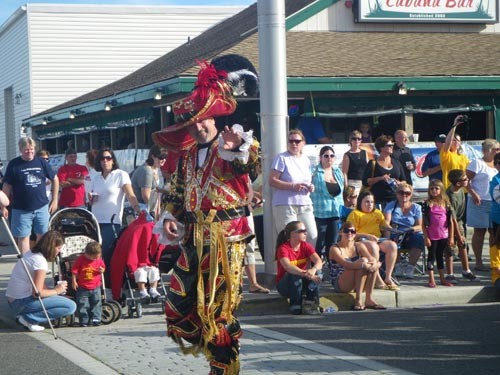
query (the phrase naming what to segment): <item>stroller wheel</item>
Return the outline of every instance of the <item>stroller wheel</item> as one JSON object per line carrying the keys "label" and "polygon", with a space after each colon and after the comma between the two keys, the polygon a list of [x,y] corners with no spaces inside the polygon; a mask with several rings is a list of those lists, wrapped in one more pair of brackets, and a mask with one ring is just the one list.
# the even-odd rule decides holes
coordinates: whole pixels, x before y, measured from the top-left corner
{"label": "stroller wheel", "polygon": [[102,304],[102,309],[101,322],[106,325],[111,323],[114,321],[115,317],[115,313],[113,307],[108,303],[106,302]]}
{"label": "stroller wheel", "polygon": [[141,303],[137,303],[136,308],[136,314],[137,318],[141,318],[142,316],[142,305]]}
{"label": "stroller wheel", "polygon": [[122,319],[122,308],[121,304],[117,301],[116,301],[112,300],[114,301],[108,301],[108,302],[111,306],[113,309],[115,314],[115,318],[113,321],[113,322],[119,320],[121,317]]}
{"label": "stroller wheel", "polygon": [[74,321],[74,315],[72,314],[73,315],[64,316],[54,320],[53,326],[56,328],[70,327],[73,325]]}

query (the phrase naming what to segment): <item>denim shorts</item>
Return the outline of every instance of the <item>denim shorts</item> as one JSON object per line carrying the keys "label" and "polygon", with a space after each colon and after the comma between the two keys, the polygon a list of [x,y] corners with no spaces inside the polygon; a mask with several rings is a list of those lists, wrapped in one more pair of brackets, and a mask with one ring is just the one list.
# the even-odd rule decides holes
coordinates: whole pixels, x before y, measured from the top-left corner
{"label": "denim shorts", "polygon": [[34,234],[41,235],[48,231],[48,227],[50,216],[47,204],[37,210],[29,211],[16,209],[12,209],[11,220],[11,224],[12,236],[22,238],[30,236],[33,228]]}
{"label": "denim shorts", "polygon": [[421,232],[413,232],[415,233],[407,234],[401,246],[402,249],[414,249],[412,248],[424,249],[424,240],[423,233]]}

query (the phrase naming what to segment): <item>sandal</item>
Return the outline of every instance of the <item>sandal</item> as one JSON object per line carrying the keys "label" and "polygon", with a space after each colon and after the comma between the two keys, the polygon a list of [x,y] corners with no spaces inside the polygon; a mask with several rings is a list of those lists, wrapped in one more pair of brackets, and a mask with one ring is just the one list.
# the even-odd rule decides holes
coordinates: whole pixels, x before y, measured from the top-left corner
{"label": "sandal", "polygon": [[380,304],[375,304],[371,305],[365,305],[366,309],[380,310],[384,310],[388,309],[384,306]]}
{"label": "sandal", "polygon": [[429,288],[436,288],[436,284],[431,282],[429,282],[428,285]]}
{"label": "sandal", "polygon": [[384,284],[383,285],[379,285],[374,287],[374,289],[386,290],[390,290],[391,289],[387,286],[389,285]]}
{"label": "sandal", "polygon": [[393,291],[397,291],[401,289],[395,284],[386,284],[386,285],[388,289],[389,290]]}
{"label": "sandal", "polygon": [[362,305],[354,305],[353,307],[353,311],[364,311],[366,307]]}

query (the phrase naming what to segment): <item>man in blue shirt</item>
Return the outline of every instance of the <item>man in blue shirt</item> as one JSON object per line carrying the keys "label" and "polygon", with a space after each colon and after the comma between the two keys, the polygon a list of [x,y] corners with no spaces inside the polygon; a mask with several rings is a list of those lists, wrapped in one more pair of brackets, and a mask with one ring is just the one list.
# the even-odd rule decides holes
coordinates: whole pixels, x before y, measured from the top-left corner
{"label": "man in blue shirt", "polygon": [[[35,141],[28,137],[22,137],[18,143],[21,156],[9,161],[4,178],[3,192],[11,199],[11,229],[13,236],[17,238],[19,250],[23,253],[30,249],[29,239],[32,231],[36,234],[37,240],[48,231],[49,216],[57,210],[59,187],[58,178],[45,160],[35,155]],[[52,180],[52,200],[50,204],[46,193],[46,179]],[[1,207],[3,216],[7,218],[8,214],[6,207]]]}
{"label": "man in blue shirt", "polygon": [[298,127],[302,132],[306,140],[306,144],[332,144],[334,139],[327,137],[322,126],[321,122],[317,118],[313,117],[303,117],[299,120]]}
{"label": "man in blue shirt", "polygon": [[442,181],[442,172],[441,170],[439,153],[443,145],[446,140],[446,134],[441,134],[436,136],[434,140],[436,149],[428,153],[425,158],[424,162],[422,166],[422,176],[424,177],[428,176],[430,180],[437,179]]}

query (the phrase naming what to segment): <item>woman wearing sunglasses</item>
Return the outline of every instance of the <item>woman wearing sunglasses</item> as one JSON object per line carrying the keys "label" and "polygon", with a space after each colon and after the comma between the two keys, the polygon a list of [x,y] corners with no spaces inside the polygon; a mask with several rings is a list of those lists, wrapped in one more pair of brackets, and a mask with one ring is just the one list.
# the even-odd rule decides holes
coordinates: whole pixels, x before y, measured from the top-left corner
{"label": "woman wearing sunglasses", "polygon": [[117,160],[113,151],[108,148],[104,148],[99,151],[95,159],[95,168],[97,173],[92,180],[90,185],[92,189],[88,193],[92,212],[98,220],[101,232],[102,240],[102,254],[106,265],[107,275],[110,268],[110,263],[112,255],[114,240],[121,227],[125,195],[136,213],[140,212],[137,199],[132,189],[130,177],[128,173],[120,169]]}
{"label": "woman wearing sunglasses", "polygon": [[[376,258],[372,256],[364,244],[360,242],[355,242],[356,230],[354,226],[351,222],[347,221],[341,226],[341,234],[339,242],[329,248],[329,265],[331,281],[335,291],[339,293],[348,293],[355,290],[355,302],[352,310],[359,311],[365,310],[365,308],[381,310],[385,310],[384,306],[378,304],[373,298],[373,292],[379,267],[379,263]],[[362,298],[363,290],[365,293],[365,302],[363,303]]]}
{"label": "woman wearing sunglasses", "polygon": [[317,235],[316,223],[314,218],[312,201],[309,194],[315,190],[311,180],[311,172],[310,161],[308,157],[302,153],[303,148],[305,144],[305,138],[300,130],[294,129],[289,132],[288,137],[288,147],[287,151],[277,155],[271,165],[271,171],[269,175],[269,183],[274,189],[272,200],[273,210],[273,216],[276,233],[279,233],[288,222],[301,220],[307,229],[307,241],[314,246],[316,245]]}
{"label": "woman wearing sunglasses", "polygon": [[384,210],[384,215],[386,224],[400,231],[407,232],[401,245],[402,248],[409,249],[409,261],[407,265],[397,263],[394,274],[398,277],[403,276],[409,279],[413,279],[414,275],[414,270],[418,260],[424,248],[424,240],[422,230],[422,210],[420,205],[412,202],[413,187],[406,182],[402,182],[398,187],[396,191],[397,200],[388,203]]}
{"label": "woman wearing sunglasses", "polygon": [[351,147],[343,156],[342,165],[342,171],[344,175],[344,179],[346,186],[354,186],[356,190],[358,194],[362,186],[363,173],[368,162],[367,152],[361,149],[362,139],[362,132],[355,130],[350,133],[349,143]]}
{"label": "woman wearing sunglasses", "polygon": [[131,179],[132,188],[135,196],[136,196],[140,207],[153,215],[148,217],[152,222],[154,216],[155,220],[159,211],[159,193],[164,191],[160,189],[160,168],[165,163],[166,155],[166,150],[157,145],[153,145],[150,150],[144,165],[137,167],[132,174]]}
{"label": "woman wearing sunglasses", "polygon": [[389,202],[396,199],[395,191],[398,184],[406,178],[404,170],[400,162],[392,158],[394,143],[390,136],[382,135],[375,140],[375,147],[379,154],[378,158],[369,162],[365,168],[363,176],[363,185],[369,187],[374,196],[377,203],[383,206]]}
{"label": "woman wearing sunglasses", "polygon": [[334,167],[335,153],[334,149],[330,146],[323,146],[320,151],[320,162],[314,169],[312,176],[312,182],[314,186],[314,190],[311,194],[311,199],[313,203],[314,213],[318,235],[316,245],[316,252],[321,256],[328,250],[331,245],[337,241],[341,212],[341,208],[343,204],[343,196],[342,194],[344,186],[343,175],[339,168]]}
{"label": "woman wearing sunglasses", "polygon": [[378,262],[380,250],[385,254],[385,276],[383,280],[377,276],[376,288],[391,290],[398,290],[397,280],[392,277],[392,273],[397,259],[397,247],[396,243],[386,238],[381,238],[381,231],[386,225],[385,219],[383,213],[379,210],[375,208],[375,202],[373,194],[368,191],[360,193],[357,204],[356,209],[349,214],[346,220],[353,224],[357,232],[356,239],[361,240]]}
{"label": "woman wearing sunglasses", "polygon": [[[289,298],[290,312],[295,315],[302,314],[319,314],[319,285],[322,280],[321,273],[323,262],[314,249],[306,240],[307,231],[304,223],[297,221],[292,221],[287,224],[285,228],[278,235],[276,246],[277,274],[277,291],[284,297]],[[306,298],[302,304],[302,293],[305,292]]]}

